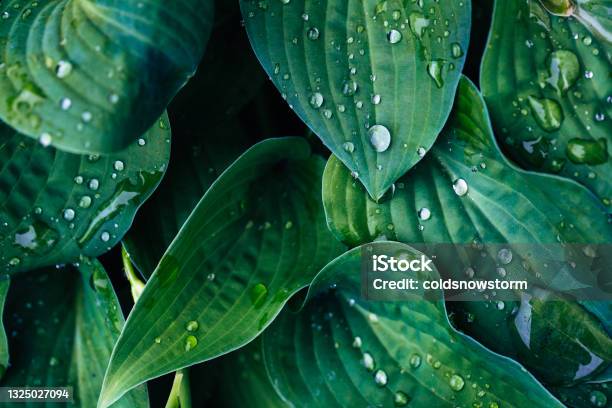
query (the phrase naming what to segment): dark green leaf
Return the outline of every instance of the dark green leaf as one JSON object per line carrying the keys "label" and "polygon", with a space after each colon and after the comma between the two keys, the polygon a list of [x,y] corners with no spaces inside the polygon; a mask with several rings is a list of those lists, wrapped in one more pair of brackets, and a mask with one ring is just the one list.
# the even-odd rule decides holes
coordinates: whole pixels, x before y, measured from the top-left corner
{"label": "dark green leaf", "polygon": [[250,146],[246,129],[235,120],[231,122],[212,130],[200,130],[196,136],[182,134],[176,137],[168,171],[160,186],[138,213],[134,223],[123,242],[132,260],[142,274],[149,278],[162,256],[177,234],[179,230],[206,191],[225,169]]}
{"label": "dark green leaf", "polygon": [[[577,183],[554,176],[531,173],[516,169],[502,156],[494,140],[484,103],[477,89],[465,78],[460,84],[453,114],[442,136],[423,162],[397,182],[394,196],[381,204],[374,203],[338,159],[331,157],[325,170],[323,193],[328,224],[337,237],[351,245],[369,242],[381,236],[407,243],[437,243],[468,244],[477,248],[483,244],[504,244],[514,255],[508,264],[500,264],[495,246],[488,246],[467,259],[462,253],[446,253],[437,260],[437,266],[448,276],[465,279],[467,267],[478,276],[511,280],[538,276],[550,285],[559,279],[558,269],[548,267],[547,260],[557,260],[567,268],[573,260],[579,265],[592,264],[592,257],[562,245],[574,243],[612,243],[612,231],[604,209],[592,194]],[[544,292],[518,301],[463,302],[458,306],[467,321],[466,330],[495,351],[514,356],[548,382],[567,383],[592,375],[605,368],[611,358],[612,342],[599,321],[577,304],[559,301],[555,295]],[[531,317],[527,337],[521,317]],[[604,246],[596,256],[605,260]],[[563,289],[564,281],[556,287]]]}
{"label": "dark green leaf", "polygon": [[321,266],[340,251],[339,245],[326,230],[320,196],[323,159],[311,155],[308,144],[301,138],[268,139],[254,146],[229,167],[205,194],[168,249],[139,299],[114,350],[99,405],[105,408],[131,388],[149,379],[229,352],[251,341],[274,319],[290,296],[309,282]]}
{"label": "dark green leaf", "polygon": [[[360,272],[362,265],[362,251],[393,256],[399,252],[409,257],[418,257],[419,253],[407,245],[394,242],[378,242],[349,251],[327,265],[315,279],[304,308],[297,315],[285,310],[264,335],[264,354],[273,384],[284,397],[298,407],[412,406],[417,407],[563,407],[540,384],[515,362],[493,353],[451,327],[447,317],[441,292],[420,294],[426,296],[435,295],[430,300],[422,299],[403,302],[367,301],[360,298]],[[419,274],[419,281],[438,277],[436,272],[429,275]]]}
{"label": "dark green leaf", "polygon": [[565,405],[571,408],[603,408],[610,407],[610,403],[612,402],[612,388],[610,387],[611,383],[605,383],[601,384],[581,384],[575,387],[567,388],[558,387],[553,389],[554,392]]}
{"label": "dark green leaf", "polygon": [[379,199],[395,181],[419,161],[433,143],[449,114],[467,49],[470,24],[470,0],[452,0],[409,2],[398,0],[316,0],[266,1],[240,0],[248,33],[258,58],[283,96],[302,119],[321,139],[360,179],[374,198]]}
{"label": "dark green leaf", "polygon": [[[611,167],[608,149],[612,141],[612,82],[609,74],[612,68],[612,56],[611,52],[612,30],[611,8],[609,2],[588,0],[576,2],[543,0],[543,4],[554,3],[563,7],[563,3],[575,5],[574,11],[567,10],[571,18],[550,15],[536,0],[515,1],[509,0],[497,0],[495,4],[494,19],[481,72],[481,84],[500,143],[516,161],[526,168],[560,175],[574,179],[588,187],[609,207],[612,198]],[[608,33],[602,36],[601,29]]]}
{"label": "dark green leaf", "polygon": [[[111,283],[99,262],[82,259],[78,270],[71,266],[60,269],[49,268],[15,278],[11,285],[4,315],[9,334],[10,365],[2,382],[1,386],[17,386],[74,387],[74,406],[85,407],[95,407],[102,384],[103,376],[114,344],[125,322]],[[138,387],[116,403],[115,407],[149,407],[146,387]],[[30,402],[14,404],[16,407],[65,406],[65,404],[43,404]]]}
{"label": "dark green leaf", "polygon": [[0,118],[21,132],[33,138],[74,153],[110,153],[127,147],[152,126],[175,94],[195,71],[202,56],[211,26],[212,0],[176,0],[171,2],[130,0],[50,0],[34,1],[6,0],[0,6],[0,59]]}
{"label": "dark green leaf", "polygon": [[139,205],[150,196],[163,176],[170,155],[170,128],[165,114],[149,131],[126,149],[108,156],[88,155],[78,155],[62,152],[50,147],[46,148],[33,140],[22,136],[4,125],[0,124],[0,267],[3,272],[13,273],[60,263],[76,262],[81,254],[93,257],[104,253],[118,242],[129,227]]}

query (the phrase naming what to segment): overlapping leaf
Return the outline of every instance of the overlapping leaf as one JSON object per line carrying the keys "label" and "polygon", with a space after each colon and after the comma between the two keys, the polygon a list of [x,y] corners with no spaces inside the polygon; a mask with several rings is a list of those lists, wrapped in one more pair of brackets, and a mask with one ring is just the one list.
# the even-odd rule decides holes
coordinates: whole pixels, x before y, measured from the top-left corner
{"label": "overlapping leaf", "polygon": [[[82,259],[78,271],[71,266],[59,271],[49,268],[15,278],[12,283],[5,311],[5,323],[10,334],[10,365],[2,382],[1,386],[24,387],[73,387],[74,405],[82,407],[94,407],[101,389],[103,376],[114,344],[122,328],[124,319],[110,281],[99,262]],[[116,407],[149,407],[146,387],[139,387],[117,402]],[[21,402],[12,404],[17,407],[40,407],[40,402]],[[59,273],[63,278],[57,279]]]}
{"label": "overlapping leaf", "polygon": [[329,0],[321,1],[307,0],[273,1],[242,0],[241,5],[248,33],[258,58],[283,96],[302,119],[322,140],[356,174],[374,199],[379,199],[395,181],[419,161],[433,143],[447,118],[465,58],[470,28],[470,1],[451,0],[407,2],[399,0]]}
{"label": "overlapping leaf", "polygon": [[609,207],[612,198],[611,167],[609,147],[612,142],[612,82],[609,74],[612,68],[612,28],[611,7],[609,3],[597,1],[541,1],[557,13],[572,17],[555,16],[546,11],[537,0],[512,1],[508,0],[497,0],[491,32],[481,71],[481,84],[483,93],[491,112],[492,121],[502,147],[525,168],[557,174],[574,179],[588,187]]}
{"label": "overlapping leaf", "polygon": [[[297,315],[284,311],[264,335],[264,351],[267,366],[276,389],[294,406],[303,407],[319,406],[332,407],[376,406],[455,407],[459,406],[490,407],[563,407],[540,384],[515,362],[495,354],[452,328],[448,321],[441,292],[435,293],[422,292],[423,299],[403,302],[361,300],[360,275],[363,252],[396,256],[400,253],[408,257],[418,257],[418,252],[406,245],[394,242],[377,242],[350,251],[333,261],[318,275],[309,291],[308,302]],[[420,281],[436,278],[437,272],[417,275]]]}
{"label": "overlapping leaf", "polygon": [[[324,202],[329,226],[340,239],[352,245],[371,241],[381,236],[407,243],[442,243],[465,244],[476,249],[474,256],[466,258],[461,246],[446,246],[447,254],[441,254],[438,265],[447,275],[463,279],[469,276],[512,280],[538,276],[551,287],[565,289],[566,281],[558,281],[561,269],[548,267],[548,260],[558,260],[561,266],[592,264],[597,258],[609,263],[605,246],[582,253],[562,244],[574,243],[605,244],[612,242],[612,231],[603,207],[585,188],[571,181],[548,175],[529,173],[512,167],[499,151],[494,141],[483,100],[474,86],[467,80],[462,80],[451,119],[441,138],[421,164],[397,182],[393,197],[380,204],[374,203],[337,158],[329,159],[324,176]],[[539,296],[525,297],[520,301],[498,302],[492,293],[488,302],[464,302],[458,306],[466,320],[465,330],[496,351],[517,357],[545,380],[554,383],[568,383],[596,374],[609,364],[612,341],[598,320],[575,303],[562,302],[553,294],[544,291]],[[496,251],[499,247],[485,244],[505,244],[511,258],[502,261]],[[525,318],[530,324],[522,324]]]}
{"label": "overlapping leaf", "polygon": [[52,148],[46,148],[35,141],[18,134],[4,125],[0,125],[0,271],[12,273],[60,263],[75,262],[81,253],[92,257],[104,253],[119,241],[130,226],[136,209],[153,191],[163,176],[170,155],[170,132],[168,120],[165,114],[150,130],[125,150],[111,155],[78,155],[62,152]]}
{"label": "overlapping leaf", "polygon": [[222,355],[251,341],[271,322],[291,295],[309,282],[320,267],[339,251],[339,244],[333,240],[326,229],[319,195],[323,165],[321,158],[311,155],[308,144],[300,138],[267,139],[250,149],[225,171],[206,193],[169,247],[138,301],[114,350],[99,403],[103,407],[110,405],[125,392],[144,381],[186,366]]}
{"label": "overlapping leaf", "polygon": [[212,0],[179,0],[168,2],[156,0],[7,0],[0,5],[0,118],[24,134],[67,151],[78,153],[109,153],[125,148],[152,126],[175,94],[194,72],[203,54],[212,21]]}

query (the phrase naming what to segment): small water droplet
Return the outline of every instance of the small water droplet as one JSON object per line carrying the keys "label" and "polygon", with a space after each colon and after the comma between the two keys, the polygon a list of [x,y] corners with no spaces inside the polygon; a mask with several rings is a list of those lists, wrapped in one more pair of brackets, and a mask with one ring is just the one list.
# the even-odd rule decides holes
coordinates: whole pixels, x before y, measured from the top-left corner
{"label": "small water droplet", "polygon": [[511,250],[507,248],[502,248],[497,252],[497,257],[500,263],[504,265],[510,264],[513,258],[513,254]]}
{"label": "small water droplet", "polygon": [[429,75],[434,81],[438,88],[442,88],[444,84],[443,76],[444,60],[433,60],[427,64],[427,71]]}
{"label": "small water droplet", "polygon": [[395,29],[391,29],[387,34],[387,38],[389,42],[389,43],[394,44],[401,42],[402,36],[401,32]]}
{"label": "small water droplet", "polygon": [[117,171],[123,171],[124,169],[124,163],[122,161],[118,160],[114,162],[114,169]]}
{"label": "small water droplet", "polygon": [[310,40],[314,40],[313,41],[318,39],[320,35],[319,29],[315,27],[311,27],[307,32],[307,35]]}
{"label": "small water droplet", "polygon": [[67,61],[61,60],[57,63],[55,71],[56,72],[56,76],[61,79],[66,78],[72,71],[72,64]]}
{"label": "small water droplet", "polygon": [[109,232],[105,231],[103,231],[100,236],[100,239],[104,242],[108,242],[110,238],[110,236]]}
{"label": "small water droplet", "polygon": [[374,359],[370,353],[366,352],[364,352],[362,358],[362,363],[365,368],[369,371],[373,371],[375,367],[375,363]]}
{"label": "small water droplet", "polygon": [[411,399],[407,394],[401,391],[397,391],[394,395],[394,405],[397,407],[402,407],[407,406]]}
{"label": "small water droplet", "polygon": [[75,212],[72,208],[68,208],[63,211],[63,218],[67,221],[72,221],[75,217]]}
{"label": "small water droplet", "polygon": [[461,391],[464,387],[465,383],[463,378],[459,375],[458,374],[454,374],[450,377],[449,382],[449,384],[451,388],[455,391]]}
{"label": "small water droplet", "polygon": [[193,349],[197,346],[198,342],[197,338],[195,336],[191,335],[188,335],[185,340],[184,349],[185,351],[189,351]]}
{"label": "small water droplet", "polygon": [[431,212],[428,208],[424,207],[420,209],[419,209],[417,214],[418,214],[419,219],[424,220],[422,221],[429,220],[431,217]]}
{"label": "small water droplet", "polygon": [[388,379],[387,375],[385,371],[380,369],[375,372],[374,377],[375,382],[379,387],[383,387],[387,385]]}
{"label": "small water droplet", "polygon": [[45,132],[40,135],[39,141],[42,146],[47,147],[52,143],[52,136],[48,133]]}
{"label": "small water droplet", "polygon": [[199,327],[199,325],[197,321],[192,320],[187,323],[185,327],[187,331],[192,332],[197,331]]}
{"label": "small water droplet", "polygon": [[421,364],[421,359],[420,355],[416,354],[412,354],[410,358],[409,363],[412,368],[418,368]]}
{"label": "small water droplet", "polygon": [[324,100],[324,98],[322,94],[318,92],[314,92],[311,96],[309,101],[311,106],[316,109],[320,108],[323,104]]}
{"label": "small water droplet", "polygon": [[345,142],[343,145],[343,149],[348,152],[351,153],[355,152],[354,151],[354,144],[351,142]]}
{"label": "small water droplet", "polygon": [[66,111],[67,110],[72,106],[72,102],[71,99],[67,98],[62,98],[60,102],[60,106],[62,110]]}

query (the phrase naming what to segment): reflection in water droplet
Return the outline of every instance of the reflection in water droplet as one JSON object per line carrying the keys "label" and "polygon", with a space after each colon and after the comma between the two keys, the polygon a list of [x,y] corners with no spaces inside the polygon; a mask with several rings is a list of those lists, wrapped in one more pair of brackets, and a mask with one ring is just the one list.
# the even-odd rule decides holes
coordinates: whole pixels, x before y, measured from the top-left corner
{"label": "reflection in water droplet", "polygon": [[603,138],[596,140],[590,140],[575,138],[569,140],[566,149],[566,155],[571,162],[578,164],[585,164],[594,165],[606,163],[608,159],[607,144],[607,140]]}
{"label": "reflection in water droplet", "polygon": [[558,50],[551,53],[547,58],[548,68],[550,75],[546,81],[560,93],[566,92],[569,88],[573,86],[580,74],[580,65],[577,57],[573,52],[565,50]]}
{"label": "reflection in water droplet", "polygon": [[548,132],[554,132],[560,128],[564,119],[563,111],[560,104],[556,101],[552,99],[544,98],[541,99],[529,96],[528,99],[532,114],[537,124],[544,130]]}
{"label": "reflection in water droplet", "polygon": [[188,335],[185,340],[184,349],[185,351],[189,351],[193,349],[197,346],[198,342],[197,338],[195,336],[191,335]]}

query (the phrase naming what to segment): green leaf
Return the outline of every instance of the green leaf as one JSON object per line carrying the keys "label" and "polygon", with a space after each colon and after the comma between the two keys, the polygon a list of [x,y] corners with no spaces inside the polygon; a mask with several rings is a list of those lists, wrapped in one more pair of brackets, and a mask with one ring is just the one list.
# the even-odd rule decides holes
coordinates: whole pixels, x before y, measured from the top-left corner
{"label": "green leaf", "polygon": [[283,96],[300,117],[321,139],[361,180],[372,197],[378,200],[396,180],[417,163],[434,142],[449,114],[468,44],[471,6],[470,1],[452,0],[409,2],[398,0],[329,0],[321,1],[307,0],[273,1],[241,0],[241,6],[250,40],[260,61]]}
{"label": "green leaf", "polygon": [[183,0],[170,2],[129,0],[47,0],[35,3],[16,0],[7,0],[0,7],[0,53],[2,57],[0,65],[0,118],[22,133],[72,153],[110,153],[127,147],[156,122],[172,98],[194,72],[202,56],[211,26],[213,5],[211,0]]}
{"label": "green leaf", "polygon": [[8,346],[6,332],[3,322],[2,316],[3,316],[4,305],[10,284],[10,279],[6,278],[6,275],[3,275],[0,279],[0,380],[2,379],[6,370],[8,366],[9,360]]}
{"label": "green leaf", "polygon": [[92,257],[104,253],[118,242],[129,227],[139,205],[151,195],[163,176],[170,155],[170,128],[165,114],[150,130],[125,150],[108,156],[90,155],[77,155],[42,146],[34,140],[24,137],[0,123],[0,270],[11,274],[45,266],[78,261],[80,253]]}
{"label": "green leaf", "polygon": [[164,253],[176,236],[179,230],[206,191],[225,169],[251,145],[247,135],[247,130],[234,120],[211,130],[197,129],[197,135],[180,134],[176,137],[167,174],[154,194],[139,211],[134,223],[127,234],[123,242],[132,260],[142,274],[148,278],[152,274]]}
{"label": "green leaf", "polygon": [[609,407],[612,400],[612,390],[611,383],[604,383],[602,384],[581,384],[577,386],[569,388],[554,388],[553,391],[566,406],[573,408],[600,408]]}
{"label": "green leaf", "polygon": [[320,157],[311,156],[308,144],[301,138],[268,139],[249,149],[217,179],[201,200],[164,255],[133,310],[114,350],[99,403],[101,407],[107,407],[129,389],[147,380],[186,366],[214,358],[240,347],[253,339],[274,319],[290,296],[309,282],[321,266],[340,251],[340,247],[326,229],[319,194],[324,163]]}
{"label": "green leaf", "polygon": [[[352,179],[346,167],[335,157],[329,159],[324,175],[323,198],[329,226],[338,238],[352,246],[382,237],[407,243],[458,244],[441,246],[437,267],[447,275],[464,280],[468,269],[477,276],[513,280],[529,278],[532,283],[537,276],[552,288],[565,289],[566,280],[554,285],[560,278],[559,271],[573,263],[590,266],[594,259],[565,245],[574,243],[605,244],[612,242],[612,231],[603,207],[590,192],[575,182],[554,176],[527,172],[515,168],[503,157],[494,141],[484,102],[473,84],[464,78],[460,83],[454,111],[442,136],[421,164],[397,182],[393,197],[382,203],[373,202],[362,187]],[[598,320],[576,303],[564,302],[557,296],[545,291],[518,301],[461,302],[457,307],[466,321],[464,329],[493,350],[517,358],[548,383],[568,383],[596,374],[611,361],[612,341]],[[513,254],[510,262],[499,263],[498,252],[501,247]],[[520,317],[531,317],[527,336]],[[610,263],[603,246],[595,256]],[[552,259],[559,262],[559,268],[549,268],[547,262]],[[471,253],[464,249],[475,247]]]}
{"label": "green leaf", "polygon": [[[610,52],[612,22],[609,3],[590,0],[570,3],[575,6],[570,18],[551,15],[536,0],[522,1],[497,0],[495,4],[493,23],[481,72],[481,85],[499,141],[512,158],[525,168],[569,177],[588,187],[609,207],[612,196],[611,171],[608,149],[612,141],[612,84],[609,73],[612,68],[612,56]],[[546,1],[542,4],[556,3],[562,7],[565,2]],[[593,25],[609,33],[603,36]]]}
{"label": "green leaf", "polygon": [[[540,384],[515,362],[492,353],[468,337],[454,330],[448,320],[441,292],[421,292],[422,299],[403,302],[395,301],[367,301],[360,298],[360,273],[364,255],[370,253],[395,255],[399,252],[410,257],[420,257],[419,252],[404,244],[393,242],[378,242],[353,249],[328,264],[317,276],[309,291],[307,303],[297,315],[285,310],[264,334],[264,354],[272,382],[285,399],[300,407],[320,406],[331,407],[375,406],[496,407],[563,407]],[[435,271],[427,275],[419,274],[420,281],[438,278]]]}
{"label": "green leaf", "polygon": [[[14,278],[10,289],[5,312],[7,329],[10,334],[9,345],[11,363],[1,383],[2,386],[18,386],[73,387],[75,406],[94,407],[101,389],[103,376],[114,344],[125,321],[111,283],[102,266],[96,261],[81,259],[78,271],[75,267],[49,268]],[[149,407],[147,393],[144,386],[129,393],[117,403],[115,407]],[[38,407],[40,403],[20,403],[14,405]],[[52,403],[43,406],[57,406]]]}

